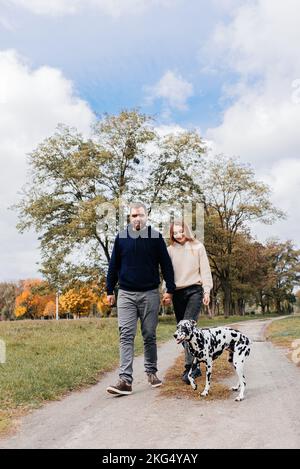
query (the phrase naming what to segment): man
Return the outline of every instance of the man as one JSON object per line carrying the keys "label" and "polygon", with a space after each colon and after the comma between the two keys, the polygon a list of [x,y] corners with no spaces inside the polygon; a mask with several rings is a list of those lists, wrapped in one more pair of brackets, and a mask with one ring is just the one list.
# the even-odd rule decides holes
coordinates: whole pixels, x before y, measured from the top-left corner
{"label": "man", "polygon": [[126,228],[118,234],[115,240],[108,271],[106,282],[108,303],[112,306],[115,302],[114,288],[119,280],[119,287],[117,303],[120,340],[120,362],[119,379],[116,385],[107,387],[107,392],[118,395],[127,395],[132,393],[134,345],[138,318],[141,322],[141,328],[144,344],[144,364],[149,384],[153,387],[158,387],[163,383],[157,376],[157,355],[156,332],[160,302],[159,287],[160,280],[159,273],[159,265],[166,284],[167,290],[163,297],[164,304],[170,304],[175,287],[173,267],[162,235],[147,223],[147,209],[143,203],[135,203],[130,205],[130,222]]}

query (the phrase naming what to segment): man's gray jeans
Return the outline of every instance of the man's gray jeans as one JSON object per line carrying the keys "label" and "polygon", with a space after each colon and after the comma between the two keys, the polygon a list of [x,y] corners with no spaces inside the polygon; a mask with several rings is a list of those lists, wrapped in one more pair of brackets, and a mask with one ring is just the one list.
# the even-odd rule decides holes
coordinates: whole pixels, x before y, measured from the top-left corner
{"label": "man's gray jeans", "polygon": [[160,301],[159,288],[156,289],[140,292],[127,291],[119,289],[117,301],[118,319],[120,338],[120,366],[119,377],[127,382],[131,384],[133,380],[132,373],[133,373],[134,341],[137,329],[138,318],[140,318],[141,324],[141,329],[144,342],[144,364],[146,373],[157,373],[157,357],[156,330],[158,322],[158,316]]}

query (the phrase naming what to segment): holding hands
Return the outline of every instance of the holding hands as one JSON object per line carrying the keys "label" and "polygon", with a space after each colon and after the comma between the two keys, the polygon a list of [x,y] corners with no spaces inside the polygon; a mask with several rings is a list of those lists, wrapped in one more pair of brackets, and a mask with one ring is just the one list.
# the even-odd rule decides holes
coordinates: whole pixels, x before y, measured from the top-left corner
{"label": "holding hands", "polygon": [[[170,305],[172,301],[172,297],[173,295],[169,293],[164,293],[162,299],[162,303],[165,307],[166,306]],[[210,294],[206,292],[204,295],[203,300],[203,304],[206,306],[208,306],[210,302]]]}
{"label": "holding hands", "polygon": [[[165,306],[167,306],[171,304],[173,295],[170,293],[164,293],[162,299],[162,304]],[[111,306],[113,306],[115,303],[115,295],[107,295],[107,304]],[[209,293],[205,293],[203,299],[203,304],[206,306],[208,306],[210,302],[210,295]]]}
{"label": "holding hands", "polygon": [[172,298],[173,295],[169,293],[164,293],[163,296],[162,300],[162,304],[165,306],[167,306],[171,304]]}

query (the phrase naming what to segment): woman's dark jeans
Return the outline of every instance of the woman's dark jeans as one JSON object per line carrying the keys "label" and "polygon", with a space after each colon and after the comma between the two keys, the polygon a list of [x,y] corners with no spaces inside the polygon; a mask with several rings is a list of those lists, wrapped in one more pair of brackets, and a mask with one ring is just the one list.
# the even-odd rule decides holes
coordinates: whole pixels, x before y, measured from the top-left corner
{"label": "woman's dark jeans", "polygon": [[[172,300],[177,323],[184,319],[188,319],[197,321],[202,307],[203,295],[203,286],[195,284],[181,289],[175,290]],[[193,358],[186,346],[184,346],[185,350],[185,363],[188,367],[192,364]]]}

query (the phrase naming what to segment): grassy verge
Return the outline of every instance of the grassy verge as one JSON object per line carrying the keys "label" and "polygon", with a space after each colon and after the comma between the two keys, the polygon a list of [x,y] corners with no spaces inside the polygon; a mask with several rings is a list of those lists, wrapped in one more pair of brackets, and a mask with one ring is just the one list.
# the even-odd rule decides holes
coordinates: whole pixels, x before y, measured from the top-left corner
{"label": "grassy verge", "polygon": [[296,364],[300,367],[300,316],[292,316],[284,319],[272,322],[268,327],[265,333],[266,339],[269,340],[277,346],[285,348],[287,352],[288,358],[292,360]]}
{"label": "grassy verge", "polygon": [[212,327],[220,325],[226,326],[226,325],[235,323],[239,322],[243,322],[253,320],[262,320],[271,319],[279,317],[279,315],[274,313],[274,314],[257,315],[235,316],[230,316],[225,318],[224,316],[216,316],[212,318],[205,317],[201,316],[198,322],[199,327]]}
{"label": "grassy verge", "polygon": [[[116,319],[83,319],[75,321],[29,321],[7,322],[0,323],[0,338],[6,342],[6,364],[0,364],[0,433],[5,432],[14,418],[46,401],[58,399],[70,391],[94,384],[98,381],[102,373],[112,370],[117,366],[119,361],[118,328]],[[175,320],[167,318],[160,322],[157,333],[158,342],[162,342],[171,338],[175,328]],[[139,331],[136,338],[136,354],[141,353],[143,349],[141,335]]]}
{"label": "grassy verge", "polygon": [[[31,409],[38,407],[45,401],[58,399],[69,392],[97,383],[103,373],[115,369],[119,361],[118,330],[117,321],[114,317],[109,319],[90,319],[50,321],[28,321],[0,322],[0,339],[5,340],[7,360],[5,364],[0,364],[0,434],[7,430],[15,418]],[[171,339],[175,329],[175,319],[171,317],[164,317],[160,319],[157,333],[158,343]],[[240,317],[236,316],[225,319],[221,317],[212,319],[200,318],[199,323],[200,327],[210,327],[221,323],[226,324],[256,318],[252,316]],[[138,331],[135,344],[136,355],[142,353],[143,348],[141,335]]]}

